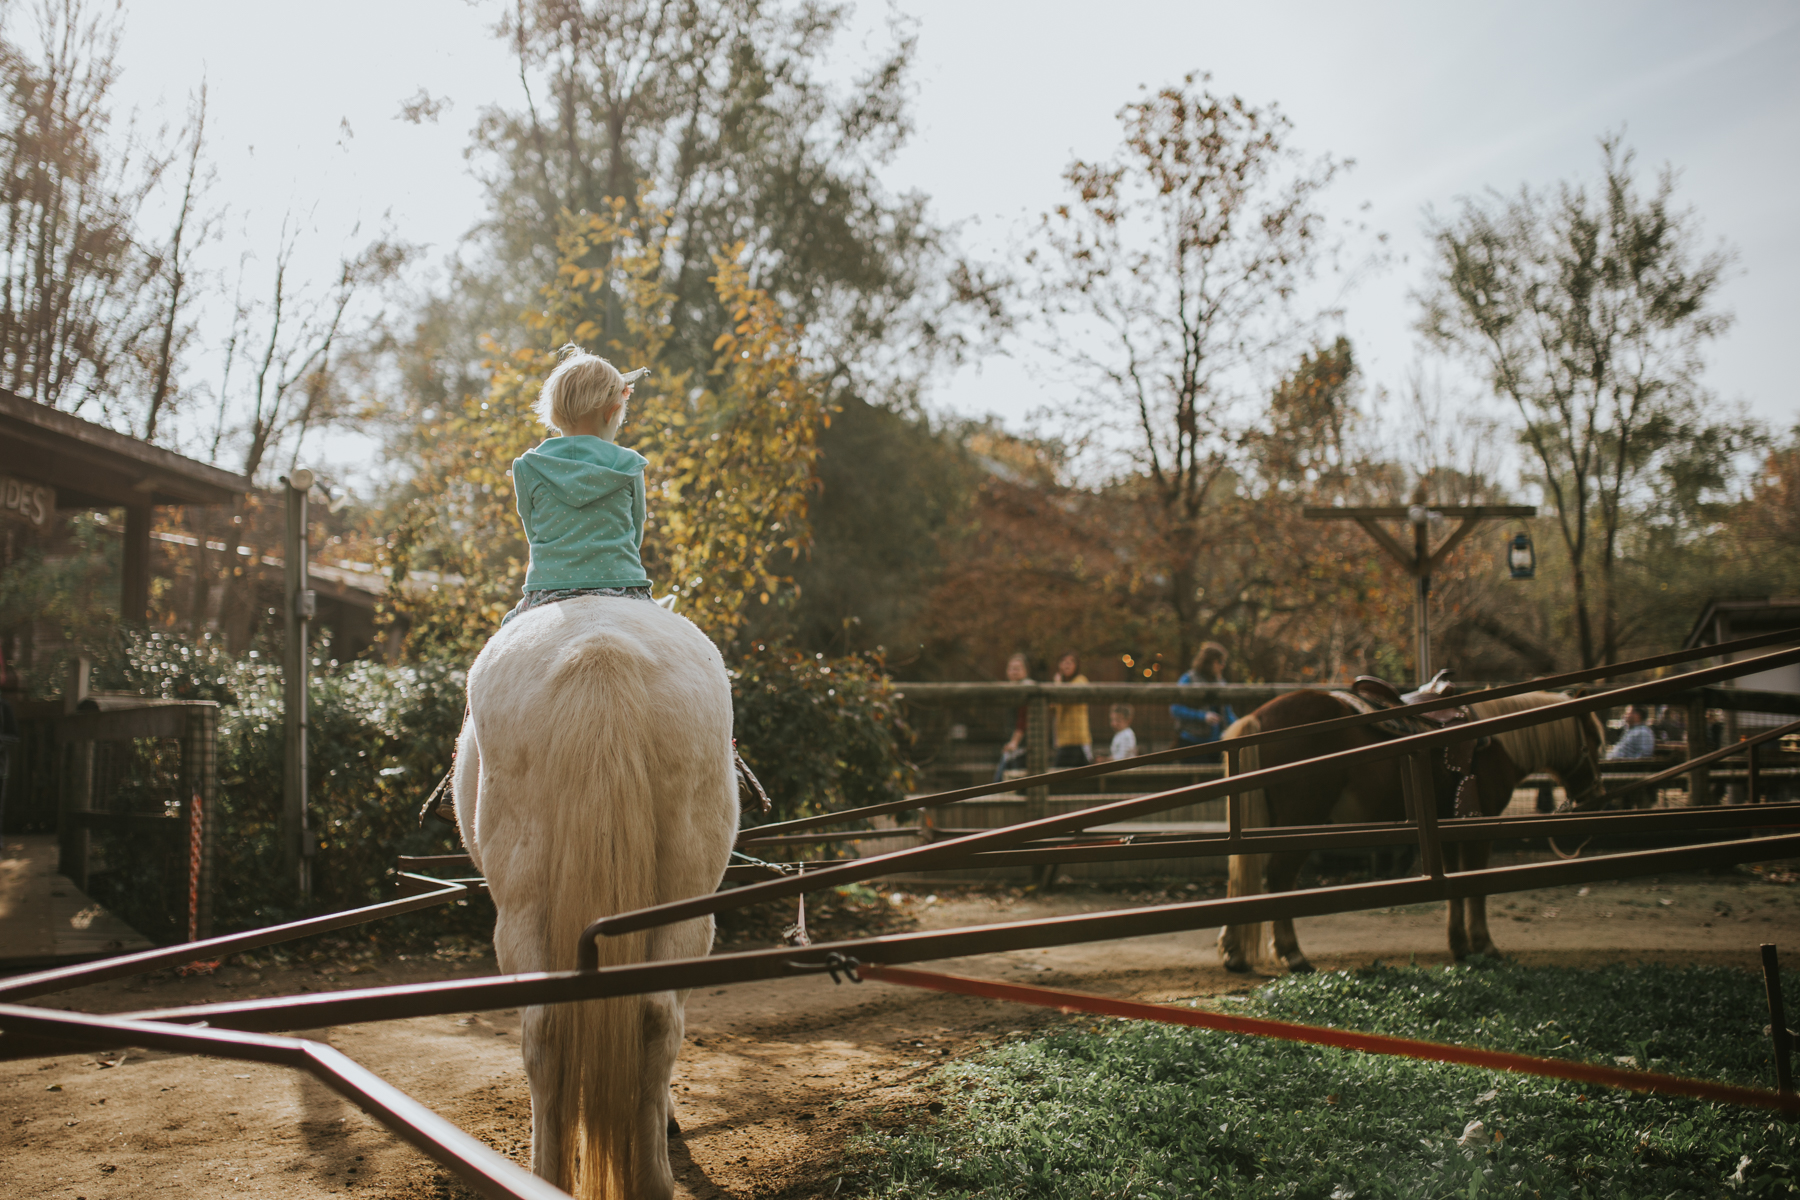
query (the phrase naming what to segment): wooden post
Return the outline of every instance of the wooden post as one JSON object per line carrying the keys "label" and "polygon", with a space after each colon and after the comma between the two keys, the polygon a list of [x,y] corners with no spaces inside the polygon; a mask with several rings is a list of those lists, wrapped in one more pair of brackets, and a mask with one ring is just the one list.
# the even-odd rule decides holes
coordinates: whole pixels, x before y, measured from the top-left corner
{"label": "wooden post", "polygon": [[[1687,744],[1686,757],[1691,760],[1709,752],[1708,736],[1707,707],[1703,698],[1693,697],[1687,703]],[[1702,766],[1694,769],[1688,773],[1689,806],[1713,804],[1709,768]]]}
{"label": "wooden post", "polygon": [[153,510],[148,506],[128,506],[125,510],[125,525],[122,551],[121,620],[128,624],[139,624],[148,620],[150,604],[150,536]]}
{"label": "wooden post", "polygon": [[1776,945],[1762,944],[1761,953],[1774,1054],[1778,1091],[1791,1094],[1794,1090],[1791,1066],[1792,1040],[1785,1011]]}
{"label": "wooden post", "polygon": [[[90,831],[79,815],[91,810],[95,746],[92,740],[81,740],[59,733],[54,744],[60,790],[58,799],[59,871],[85,892],[91,842]],[[64,715],[71,718],[77,713],[79,704],[88,694],[92,662],[88,655],[82,654],[70,663],[62,697]]]}
{"label": "wooden post", "polygon": [[[1415,654],[1420,685],[1430,681],[1432,670],[1428,614],[1431,575],[1483,520],[1533,517],[1537,511],[1534,506],[1433,507],[1426,504],[1423,483],[1415,491],[1409,507],[1308,507],[1302,510],[1306,519],[1346,519],[1356,521],[1397,564],[1415,579]],[[1436,517],[1459,517],[1460,523],[1435,550],[1431,550],[1429,523]],[[1413,547],[1409,550],[1379,523],[1385,520],[1404,520],[1413,526]]]}
{"label": "wooden post", "polygon": [[[1431,681],[1433,671],[1429,627],[1429,600],[1433,560],[1430,551],[1428,526],[1423,520],[1413,523],[1414,533],[1414,553],[1411,566],[1415,579],[1414,598],[1415,620],[1415,651],[1418,681],[1421,686]],[[1416,498],[1422,503],[1422,494]],[[1465,528],[1473,523],[1467,522]]]}
{"label": "wooden post", "polygon": [[308,629],[314,606],[314,595],[307,585],[307,494],[313,482],[311,471],[297,470],[284,482],[286,518],[284,553],[284,645],[283,668],[285,749],[282,836],[285,871],[303,899],[311,898],[311,859],[315,846],[307,824],[307,762],[309,645]]}
{"label": "wooden post", "polygon": [[[1047,701],[1041,690],[1034,693],[1027,703],[1026,756],[1026,770],[1028,775],[1038,775],[1049,771],[1051,762],[1050,747],[1051,732]],[[1027,789],[1024,820],[1035,820],[1047,815],[1047,787],[1041,785]]]}

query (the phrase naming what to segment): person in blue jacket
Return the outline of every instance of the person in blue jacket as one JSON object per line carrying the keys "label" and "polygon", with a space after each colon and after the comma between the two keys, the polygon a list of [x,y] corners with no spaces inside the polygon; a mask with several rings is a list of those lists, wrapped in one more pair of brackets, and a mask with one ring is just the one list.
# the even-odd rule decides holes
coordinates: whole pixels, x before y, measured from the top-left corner
{"label": "person in blue jacket", "polygon": [[615,441],[625,417],[633,381],[647,371],[624,376],[609,362],[572,344],[562,348],[561,360],[544,382],[535,410],[554,435],[513,461],[512,475],[517,508],[529,544],[530,558],[521,600],[501,624],[536,606],[587,594],[649,599],[651,583],[640,560],[647,513],[645,457]]}
{"label": "person in blue jacket", "polygon": [[[1176,724],[1178,746],[1200,745],[1218,740],[1225,729],[1238,718],[1228,703],[1217,707],[1192,707],[1176,704],[1169,707]],[[1216,642],[1206,642],[1201,645],[1189,669],[1177,682],[1184,684],[1224,683],[1223,672],[1228,656],[1224,647]]]}

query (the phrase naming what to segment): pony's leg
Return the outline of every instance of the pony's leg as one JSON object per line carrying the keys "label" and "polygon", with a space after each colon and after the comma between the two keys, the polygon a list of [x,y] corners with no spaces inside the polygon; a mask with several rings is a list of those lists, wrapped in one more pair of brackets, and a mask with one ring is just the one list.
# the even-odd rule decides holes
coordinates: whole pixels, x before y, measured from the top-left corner
{"label": "pony's leg", "polygon": [[[1275,951],[1293,973],[1311,973],[1314,968],[1299,947],[1296,931],[1291,917],[1273,921]],[[1271,855],[1267,871],[1268,892],[1275,893],[1292,890],[1300,870],[1308,856],[1308,852],[1291,852]]]}
{"label": "pony's leg", "polygon": [[[1491,938],[1487,919],[1485,895],[1467,897],[1468,929],[1470,952],[1497,957],[1500,953]],[[1481,870],[1488,867],[1492,845],[1486,841],[1463,843],[1461,848],[1462,870]]]}

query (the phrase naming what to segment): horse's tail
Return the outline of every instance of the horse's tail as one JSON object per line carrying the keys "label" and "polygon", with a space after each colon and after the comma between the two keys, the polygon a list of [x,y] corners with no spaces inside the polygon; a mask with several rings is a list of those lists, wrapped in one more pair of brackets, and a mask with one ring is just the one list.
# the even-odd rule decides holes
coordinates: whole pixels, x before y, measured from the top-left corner
{"label": "horse's tail", "polygon": [[[1240,953],[1249,966],[1260,969],[1276,964],[1272,924],[1268,921],[1227,927],[1221,929],[1220,948],[1222,957],[1228,960]],[[1264,892],[1264,877],[1269,856],[1265,854],[1244,854],[1230,856],[1227,897],[1258,895]],[[1265,792],[1258,789],[1241,794],[1243,828],[1263,828],[1271,823]],[[1254,713],[1235,721],[1222,735],[1222,740],[1251,736],[1262,731],[1260,722]],[[1260,769],[1260,746],[1249,746],[1236,753],[1236,771],[1242,773]]]}
{"label": "horse's tail", "polygon": [[[580,933],[595,918],[656,904],[657,816],[648,805],[659,792],[647,751],[669,732],[630,726],[653,712],[649,693],[657,663],[643,661],[641,650],[615,635],[585,637],[561,663],[551,686],[570,719],[548,731],[536,752],[557,776],[534,802],[555,809],[558,820],[543,831],[555,839],[556,866],[545,876],[543,970],[574,970]],[[538,1066],[547,1089],[556,1092],[554,1111],[577,1120],[554,1143],[559,1161],[549,1178],[570,1181],[574,1196],[610,1200],[636,1194],[632,1127],[640,1111],[645,1069],[646,996],[537,1006],[534,1048],[552,1050]],[[648,931],[596,938],[602,968],[647,960]]]}

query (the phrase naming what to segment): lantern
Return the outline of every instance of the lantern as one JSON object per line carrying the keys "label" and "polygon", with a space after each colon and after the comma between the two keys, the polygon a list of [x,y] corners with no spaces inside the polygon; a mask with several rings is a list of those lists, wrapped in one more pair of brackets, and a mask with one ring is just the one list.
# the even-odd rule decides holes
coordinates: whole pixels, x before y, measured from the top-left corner
{"label": "lantern", "polygon": [[1511,580],[1533,579],[1535,575],[1535,554],[1528,532],[1520,531],[1511,538],[1507,545],[1506,558]]}

